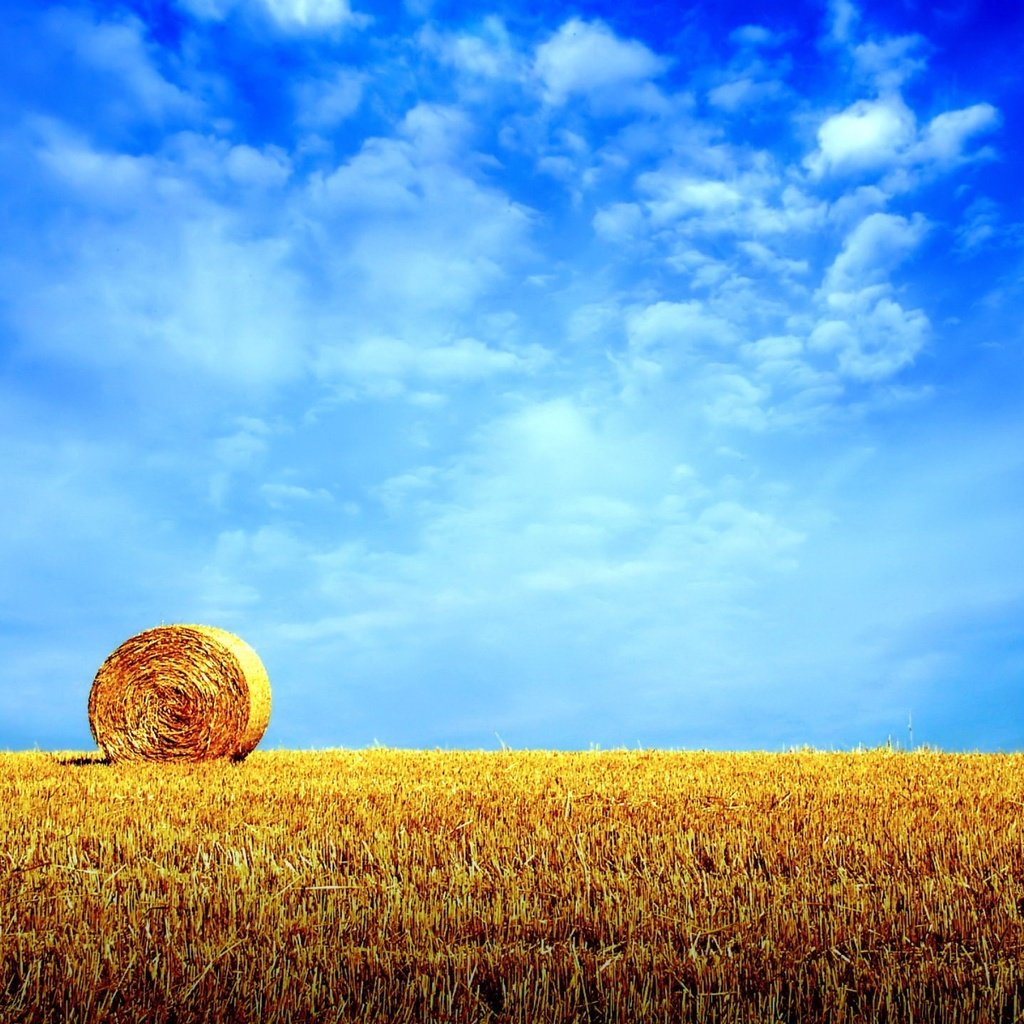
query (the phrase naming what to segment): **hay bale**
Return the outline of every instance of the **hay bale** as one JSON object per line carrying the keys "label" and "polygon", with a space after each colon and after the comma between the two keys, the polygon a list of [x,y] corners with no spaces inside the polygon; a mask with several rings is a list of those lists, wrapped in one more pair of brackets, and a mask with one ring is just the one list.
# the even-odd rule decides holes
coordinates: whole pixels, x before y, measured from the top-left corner
{"label": "hay bale", "polygon": [[111,761],[200,761],[223,757],[242,759],[256,747],[268,724],[271,705],[270,681],[256,652],[238,636],[216,627],[196,625],[168,625],[146,630],[125,641],[103,662],[92,684],[88,705],[90,728],[99,747]]}

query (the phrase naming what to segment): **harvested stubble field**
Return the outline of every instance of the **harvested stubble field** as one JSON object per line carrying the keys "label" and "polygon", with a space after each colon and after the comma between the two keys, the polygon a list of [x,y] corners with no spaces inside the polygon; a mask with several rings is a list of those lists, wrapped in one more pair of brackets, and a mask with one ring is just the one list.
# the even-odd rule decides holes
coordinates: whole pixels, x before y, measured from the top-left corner
{"label": "harvested stubble field", "polygon": [[771,754],[650,752],[426,752],[374,749],[307,753],[256,752],[243,763],[108,765],[83,755],[0,754],[0,1022],[20,1022],[473,1022],[922,1022],[1002,1024],[1024,1019],[1024,755],[954,755],[927,751]]}

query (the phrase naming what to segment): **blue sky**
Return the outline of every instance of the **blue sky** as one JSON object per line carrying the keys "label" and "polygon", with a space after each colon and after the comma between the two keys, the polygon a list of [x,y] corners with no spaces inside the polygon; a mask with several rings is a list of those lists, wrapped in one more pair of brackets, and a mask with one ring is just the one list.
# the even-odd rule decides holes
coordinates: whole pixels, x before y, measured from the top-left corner
{"label": "blue sky", "polygon": [[977,0],[772,3],[473,5],[426,0],[196,0],[53,4],[14,0],[3,25],[0,275],[0,461],[8,499],[0,507],[0,748],[90,749],[85,700],[96,668],[124,638],[160,622],[209,622],[242,634],[265,660],[275,693],[266,747],[366,746],[517,747],[845,747],[909,739],[956,750],[1024,747],[1024,409],[1024,203],[1021,199],[1024,19]]}

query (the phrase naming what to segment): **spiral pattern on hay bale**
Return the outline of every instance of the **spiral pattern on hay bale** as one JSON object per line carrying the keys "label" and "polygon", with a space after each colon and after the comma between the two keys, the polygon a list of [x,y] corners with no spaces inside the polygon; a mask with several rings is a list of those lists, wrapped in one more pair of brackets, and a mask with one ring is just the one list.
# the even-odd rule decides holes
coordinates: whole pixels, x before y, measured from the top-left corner
{"label": "spiral pattern on hay bale", "polygon": [[88,705],[90,729],[99,747],[110,761],[202,761],[224,757],[241,760],[255,748],[268,726],[271,706],[270,684],[265,668],[253,649],[238,636],[216,627],[197,625],[163,625],[142,632],[122,643],[104,660],[92,684]]}

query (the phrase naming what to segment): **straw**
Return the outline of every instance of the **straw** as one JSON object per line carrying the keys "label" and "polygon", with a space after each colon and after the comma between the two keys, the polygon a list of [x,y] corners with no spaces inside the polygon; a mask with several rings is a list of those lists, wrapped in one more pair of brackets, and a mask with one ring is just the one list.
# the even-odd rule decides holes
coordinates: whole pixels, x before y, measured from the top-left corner
{"label": "straw", "polygon": [[224,757],[241,760],[256,747],[267,727],[271,706],[269,678],[256,652],[238,636],[216,627],[197,625],[168,625],[146,630],[125,641],[104,661],[93,682],[88,704],[90,728],[96,742],[110,761],[201,761]]}

